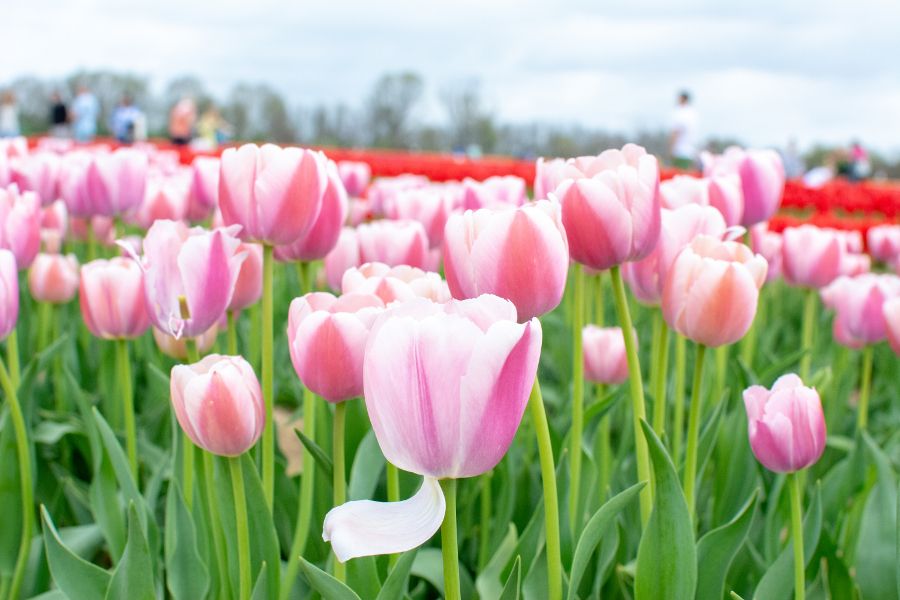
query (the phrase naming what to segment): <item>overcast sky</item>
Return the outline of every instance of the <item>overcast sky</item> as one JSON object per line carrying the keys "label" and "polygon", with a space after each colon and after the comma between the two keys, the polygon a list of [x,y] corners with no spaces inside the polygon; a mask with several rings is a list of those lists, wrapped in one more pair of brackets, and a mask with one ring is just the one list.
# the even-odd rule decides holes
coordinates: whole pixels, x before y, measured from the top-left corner
{"label": "overcast sky", "polygon": [[579,123],[623,132],[666,126],[677,90],[686,87],[694,93],[704,135],[733,135],[751,145],[781,145],[794,136],[803,148],[815,141],[846,143],[854,137],[882,151],[900,155],[900,1],[837,2],[685,0],[637,2],[498,0],[405,1],[211,0],[3,0],[3,58],[0,62],[0,83],[19,75],[62,76],[82,67],[130,70],[150,77],[157,90],[173,75],[198,74],[216,94],[224,94],[235,81],[261,81],[275,86],[295,105],[338,101],[358,107],[378,75],[390,70],[415,70],[425,78],[429,96],[419,116],[424,119],[440,119],[439,91],[455,82],[478,78],[489,107],[504,121]]}

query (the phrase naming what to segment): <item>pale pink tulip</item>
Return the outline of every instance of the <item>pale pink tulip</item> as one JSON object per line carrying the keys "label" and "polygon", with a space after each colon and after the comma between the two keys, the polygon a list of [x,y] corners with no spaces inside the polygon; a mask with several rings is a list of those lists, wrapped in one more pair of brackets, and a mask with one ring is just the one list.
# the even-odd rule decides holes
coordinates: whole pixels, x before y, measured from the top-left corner
{"label": "pale pink tulip", "polygon": [[23,270],[29,267],[40,249],[40,240],[41,206],[37,195],[33,192],[20,193],[16,185],[13,184],[4,189],[0,187],[0,247],[12,251],[15,256],[18,268]]}
{"label": "pale pink tulip", "polygon": [[583,355],[585,379],[596,383],[616,385],[620,384],[627,380],[629,375],[624,336],[620,327],[599,327],[595,325],[587,325],[582,332]]}
{"label": "pale pink tulip", "polygon": [[440,303],[450,300],[451,296],[447,284],[438,273],[428,272],[406,265],[391,267],[383,263],[367,263],[359,267],[350,268],[344,272],[341,287],[342,293],[364,293],[377,295],[386,305],[398,301],[404,301],[419,297],[427,298]]}
{"label": "pale pink tulip", "polygon": [[866,274],[851,277],[842,276],[820,291],[825,306],[835,311],[833,330],[836,341],[850,348],[858,348],[884,340],[887,336],[887,326],[884,315],[883,306],[887,300],[900,297],[900,277],[892,274]]}
{"label": "pale pink tulip", "polygon": [[38,254],[29,270],[27,278],[29,289],[34,299],[40,302],[59,304],[68,302],[74,297],[78,290],[79,274],[79,265],[76,257],[72,254],[65,255],[55,254]]}
{"label": "pale pink tulip", "polygon": [[748,429],[751,448],[758,461],[769,470],[782,473],[791,473],[815,464],[823,453],[826,440],[826,424],[819,396],[814,388],[806,387],[796,374],[787,374],[777,380],[771,390],[759,385],[753,386],[742,392],[748,420]]}
{"label": "pale pink tulip", "polygon": [[263,247],[259,244],[241,242],[236,253],[247,253],[241,265],[232,296],[227,308],[229,312],[239,311],[251,306],[261,299],[263,283]]}
{"label": "pale pink tulip", "polygon": [[865,266],[865,260],[859,255],[853,255],[849,250],[847,238],[835,230],[816,227],[812,225],[803,225],[785,229],[782,235],[782,265],[784,278],[789,284],[810,288],[823,288],[840,276],[858,272]]}
{"label": "pale pink tulip", "polygon": [[0,340],[5,339],[16,327],[19,311],[19,295],[18,276],[15,256],[8,250],[0,248]]}
{"label": "pale pink tulip", "polygon": [[401,221],[381,220],[360,225],[356,230],[356,236],[359,247],[359,258],[361,263],[372,262],[382,262],[392,266],[404,264],[428,270],[430,261],[427,236],[424,228],[420,222],[407,220]]}
{"label": "pale pink tulip", "polygon": [[75,217],[70,218],[70,232],[73,238],[77,240],[84,241],[88,239],[89,233],[93,234],[95,240],[104,246],[110,246],[115,244],[115,222],[113,218],[102,216],[96,216],[91,218]]}
{"label": "pale pink tulip", "polygon": [[145,193],[145,197],[132,216],[127,220],[147,230],[156,220],[168,220],[179,221],[187,217],[191,181],[189,172],[183,174],[164,176],[159,175],[148,178]]}
{"label": "pale pink tulip", "polygon": [[341,230],[337,243],[324,259],[324,269],[328,286],[333,290],[340,292],[343,276],[347,269],[361,265],[359,245],[356,234],[356,230],[346,227]]}
{"label": "pale pink tulip", "polygon": [[376,179],[369,187],[367,193],[367,198],[372,215],[383,215],[384,207],[396,193],[405,190],[423,187],[430,185],[428,178],[421,175],[404,174],[396,177],[384,177]]}
{"label": "pale pink tulip", "polygon": [[68,212],[65,204],[62,200],[58,200],[44,207],[41,214],[40,236],[43,247],[46,252],[53,254],[60,252],[63,240],[65,239],[68,232]]}
{"label": "pale pink tulip", "polygon": [[59,198],[59,179],[61,164],[61,158],[55,154],[47,152],[38,152],[12,160],[10,164],[10,181],[17,184],[22,191],[34,191],[38,196],[43,206],[48,206]]}
{"label": "pale pink tulip", "polygon": [[87,166],[84,175],[84,197],[89,206],[87,214],[76,213],[82,216],[115,216],[123,214],[139,206],[144,198],[148,169],[148,159],[146,154],[135,149],[121,148],[111,153],[95,155]]}
{"label": "pale pink tulip", "polygon": [[891,347],[896,354],[900,357],[900,298],[893,298],[886,301],[883,306],[883,316],[885,323],[887,336]]}
{"label": "pale pink tulip", "polygon": [[[469,178],[463,180],[462,197],[462,210],[476,210],[484,208],[498,208],[502,206],[520,206],[528,200],[526,181],[518,176],[492,176],[480,182]],[[536,196],[537,200],[545,198]]]}
{"label": "pale pink tulip", "polygon": [[699,178],[687,175],[679,175],[660,183],[660,192],[661,204],[663,208],[675,209],[690,204],[698,204],[704,206],[711,206],[721,213],[727,226],[734,226],[740,224],[744,208],[744,204],[740,178],[736,175],[720,175],[703,178]]}
{"label": "pale pink tulip", "polygon": [[869,252],[873,258],[884,263],[891,264],[900,259],[900,225],[883,224],[872,227],[867,231],[867,242]]}
{"label": "pale pink tulip", "polygon": [[384,213],[387,218],[395,220],[409,220],[421,223],[426,233],[430,248],[439,247],[443,239],[445,225],[454,205],[454,197],[444,189],[436,186],[399,191],[384,202]]}
{"label": "pale pink tulip", "polygon": [[337,168],[341,180],[348,195],[352,197],[359,197],[363,196],[369,184],[371,177],[371,169],[368,163],[356,161],[338,161]]}
{"label": "pale pink tulip", "polygon": [[715,347],[734,343],[744,336],[752,323],[756,312],[760,289],[766,279],[767,261],[743,244],[701,235],[682,250],[673,263],[667,275],[662,301],[663,315],[668,325],[682,335],[700,344]]}
{"label": "pale pink tulip", "polygon": [[[188,338],[183,337],[177,338],[152,326],[152,332],[154,340],[158,348],[164,354],[172,358],[183,362],[189,358],[188,347]],[[191,339],[196,344],[196,348],[201,356],[209,352],[213,347],[216,341],[219,329],[219,324],[214,324],[209,330]]]}
{"label": "pale pink tulip", "polygon": [[140,337],[150,326],[149,318],[144,291],[144,275],[139,265],[133,260],[121,257],[108,260],[96,260],[83,265],[80,273],[79,302],[84,323],[94,336],[106,339],[124,339]]}
{"label": "pale pink tulip", "polygon": [[780,277],[782,273],[783,242],[781,233],[769,231],[766,223],[760,223],[750,227],[751,241],[751,247],[753,251],[761,255],[766,259],[768,264],[767,281],[772,281]]}
{"label": "pale pink tulip", "polygon": [[455,298],[472,298],[485,294],[492,294],[511,300],[516,307],[519,318],[524,321],[551,311],[558,305],[564,292],[569,263],[568,247],[559,204],[544,200],[517,208],[510,207],[472,211],[452,216],[446,226],[443,251],[447,281],[451,292]]}
{"label": "pale pink tulip", "polygon": [[220,163],[220,159],[215,157],[199,156],[193,160],[191,167],[192,171],[190,194],[187,213],[187,218],[192,221],[201,221],[207,218],[218,205],[218,194]]}
{"label": "pale pink tulip", "polygon": [[339,402],[363,395],[363,357],[369,332],[377,316],[383,311],[384,303],[374,294],[351,293],[336,297],[327,293],[311,293],[293,300],[290,307],[287,332],[291,358],[296,372],[303,385],[330,402]]}
{"label": "pale pink tulip", "polygon": [[307,235],[319,214],[327,184],[326,159],[322,153],[300,148],[283,148],[270,144],[262,145],[246,144],[238,148],[229,148],[222,154],[219,181],[219,205],[225,225],[242,225],[241,236],[247,239],[271,245],[288,245]]}
{"label": "pale pink tulip", "polygon": [[225,356],[213,354],[192,365],[176,365],[171,372],[170,395],[175,414],[181,427],[193,443],[207,451],[220,456],[238,456],[250,449],[260,437],[265,423],[265,409],[259,382],[252,368],[246,360],[239,356]]}
{"label": "pale pink tulip", "polygon": [[744,201],[744,208],[741,224],[747,227],[770,219],[777,211],[781,203],[785,179],[784,167],[780,156],[773,150],[742,149],[730,146],[721,156],[714,156],[704,152],[703,158],[705,175],[738,174],[740,178]]}

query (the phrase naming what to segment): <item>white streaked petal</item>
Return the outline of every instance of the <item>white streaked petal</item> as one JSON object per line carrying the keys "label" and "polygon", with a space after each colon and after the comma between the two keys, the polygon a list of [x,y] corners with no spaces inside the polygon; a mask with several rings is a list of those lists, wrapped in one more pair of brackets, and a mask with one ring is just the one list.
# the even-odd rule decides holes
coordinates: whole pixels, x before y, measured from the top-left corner
{"label": "white streaked petal", "polygon": [[323,540],[330,542],[337,558],[341,563],[356,557],[398,553],[418,547],[428,541],[441,526],[446,508],[445,500],[438,479],[425,477],[422,486],[412,498],[398,502],[379,502],[367,500],[351,501],[330,510],[324,519]]}

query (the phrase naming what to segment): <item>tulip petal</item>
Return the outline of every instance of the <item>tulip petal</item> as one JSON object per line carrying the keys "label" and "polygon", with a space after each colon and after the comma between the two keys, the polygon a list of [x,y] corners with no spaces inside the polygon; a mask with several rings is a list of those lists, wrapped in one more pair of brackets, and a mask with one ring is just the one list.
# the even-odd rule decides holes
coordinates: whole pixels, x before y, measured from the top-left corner
{"label": "tulip petal", "polygon": [[438,480],[426,476],[422,486],[412,498],[398,502],[379,502],[367,500],[351,501],[330,510],[325,517],[323,529],[323,540],[330,542],[337,558],[341,563],[356,557],[400,553],[418,547],[430,539],[440,527],[446,510],[446,503]]}

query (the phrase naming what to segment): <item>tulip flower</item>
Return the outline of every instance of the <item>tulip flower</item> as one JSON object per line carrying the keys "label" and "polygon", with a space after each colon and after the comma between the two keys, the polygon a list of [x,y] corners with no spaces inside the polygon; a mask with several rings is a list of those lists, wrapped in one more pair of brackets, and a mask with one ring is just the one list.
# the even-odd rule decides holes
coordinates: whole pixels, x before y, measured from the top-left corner
{"label": "tulip flower", "polygon": [[242,242],[237,247],[237,254],[246,253],[245,258],[241,264],[234,286],[234,290],[226,310],[230,312],[240,311],[258,302],[262,293],[263,247],[258,244]]}
{"label": "tulip flower", "polygon": [[283,148],[270,144],[262,145],[246,144],[238,148],[229,148],[222,153],[219,180],[219,204],[225,225],[242,225],[241,237],[275,246],[292,244],[310,231],[320,211],[328,180],[325,156],[319,152],[297,148]]}
{"label": "tulip flower", "polygon": [[147,155],[140,151],[128,148],[122,148],[108,154],[99,154],[94,156],[84,172],[84,185],[83,194],[90,207],[87,214],[71,211],[81,216],[115,216],[123,214],[139,206],[144,198],[148,166]]}
{"label": "tulip flower", "polygon": [[152,225],[143,241],[144,257],[138,261],[146,273],[146,297],[153,325],[177,338],[199,336],[221,319],[231,301],[245,254],[239,251],[240,241],[234,236],[236,227],[209,231],[198,228],[190,229],[181,222],[161,220]]}
{"label": "tulip flower", "polygon": [[187,213],[187,218],[193,221],[201,221],[207,218],[212,211],[218,206],[218,194],[220,163],[220,159],[215,157],[197,156],[193,161],[191,166],[192,172],[191,185]]}
{"label": "tulip flower", "polygon": [[566,179],[572,179],[587,176],[574,166],[573,161],[557,158],[547,160],[540,156],[536,161],[534,187],[534,197],[536,200],[545,199]]}
{"label": "tulip flower", "polygon": [[348,207],[347,194],[337,174],[337,170],[333,161],[329,161],[326,170],[328,177],[328,183],[322,199],[321,209],[316,219],[308,233],[291,244],[276,247],[274,251],[275,259],[281,261],[310,261],[324,258],[336,245],[343,225],[347,217]]}
{"label": "tulip flower", "polygon": [[886,333],[891,347],[896,354],[900,357],[900,298],[893,298],[884,302],[882,309],[885,323]]}
{"label": "tulip flower", "polygon": [[564,292],[569,262],[566,235],[562,224],[559,204],[548,201],[541,201],[518,208],[511,207],[473,211],[453,215],[447,222],[443,251],[447,281],[451,292],[455,298],[472,298],[487,293],[506,298],[515,303],[518,316],[523,322],[551,311],[558,305]]}
{"label": "tulip flower", "polygon": [[19,192],[17,185],[13,184],[6,188],[0,188],[0,247],[12,251],[16,259],[16,263],[19,269],[23,270],[29,267],[40,249],[40,240],[41,206],[37,195],[33,192]]}
{"label": "tulip flower", "polygon": [[[521,206],[528,200],[525,180],[516,176],[492,176],[481,182],[468,178],[463,181],[462,196],[462,209],[467,210],[476,210],[484,208],[498,208],[502,206]],[[536,195],[536,199],[543,199],[546,197]]]}
{"label": "tulip flower", "polygon": [[760,223],[750,227],[751,241],[751,246],[753,251],[761,255],[766,259],[768,264],[767,277],[767,281],[772,281],[781,276],[782,270],[783,244],[782,235],[773,231],[769,231],[765,223]]}
{"label": "tulip flower", "polygon": [[839,236],[835,230],[820,228],[810,225],[786,228],[783,233],[782,263],[784,279],[789,284],[802,287],[819,289],[829,284],[842,274],[846,274],[850,268],[847,246],[844,239]]}
{"label": "tulip flower", "polygon": [[364,194],[372,175],[370,167],[368,163],[355,161],[341,161],[337,163],[337,169],[341,180],[348,195],[352,197],[359,197]]}
{"label": "tulip flower", "polygon": [[844,346],[857,349],[886,339],[887,332],[883,309],[885,302],[890,299],[900,297],[900,277],[892,274],[863,274],[853,277],[841,276],[821,291],[821,297],[825,306],[835,311],[836,315],[833,324],[835,339]]}
{"label": "tulip flower", "polygon": [[660,183],[660,199],[662,208],[676,209],[689,204],[698,204],[702,206],[711,206],[719,211],[723,217],[727,226],[734,226],[740,224],[744,209],[744,204],[740,179],[737,175],[721,175],[703,178],[698,178],[687,175],[679,175]]}
{"label": "tulip flower", "polygon": [[6,339],[15,328],[17,323],[19,311],[19,290],[16,260],[13,253],[5,249],[0,249],[0,340]]}
{"label": "tulip flower", "polygon": [[381,262],[393,266],[405,264],[410,266],[427,269],[430,262],[427,236],[424,228],[419,222],[410,220],[398,221],[381,220],[360,225],[355,231],[359,249],[359,259],[361,263],[372,262]]}
{"label": "tulip flower", "polygon": [[424,271],[420,269],[406,265],[391,267],[383,263],[368,263],[359,267],[350,268],[344,272],[341,287],[342,293],[364,293],[377,295],[386,305],[393,302],[409,300],[418,297],[427,298],[435,302],[442,303],[450,300],[451,296],[447,283],[437,273]]}
{"label": "tulip flower", "polygon": [[132,222],[147,230],[156,220],[168,220],[179,221],[185,218],[187,214],[191,186],[190,173],[183,173],[178,175],[152,177],[148,179],[144,198],[133,214],[129,216],[128,222]]}
{"label": "tulip flower", "polygon": [[[152,332],[155,343],[162,353],[174,359],[181,361],[189,360],[191,355],[188,348],[188,339],[183,337],[177,338],[152,326]],[[200,355],[204,355],[210,351],[215,344],[218,335],[219,325],[215,324],[208,330],[192,339],[196,342],[197,351]]]}
{"label": "tulip flower", "polygon": [[324,268],[328,286],[335,291],[340,291],[344,273],[350,268],[355,267],[361,264],[359,246],[355,229],[346,227],[341,230],[337,243],[324,259]]}
{"label": "tulip flower", "polygon": [[55,154],[47,152],[38,152],[12,160],[10,167],[10,182],[17,184],[22,191],[32,191],[37,194],[43,206],[48,206],[59,198],[59,176],[61,165],[61,159]]}
{"label": "tulip flower", "polygon": [[759,291],[766,278],[767,264],[765,259],[740,243],[721,240],[702,234],[681,251],[670,268],[663,292],[662,305],[663,314],[668,325],[689,339],[708,347],[715,347],[734,343],[746,334],[753,320],[757,306]]}
{"label": "tulip flower", "polygon": [[431,183],[426,176],[405,174],[395,177],[385,177],[376,179],[369,187],[367,193],[367,199],[370,206],[371,215],[383,215],[384,206],[389,203],[391,198],[400,191],[411,189],[426,187]]}
{"label": "tulip flower", "polygon": [[588,325],[582,330],[584,354],[584,366],[586,379],[596,383],[619,385],[628,379],[628,368],[624,337],[620,327],[600,327],[593,325]]}
{"label": "tulip flower", "polygon": [[[476,476],[494,467],[505,454],[519,425],[537,369],[542,333],[537,319],[518,325],[513,304],[493,296],[438,305],[422,299],[395,306],[378,319],[369,337],[364,362],[365,399],[376,437],[387,460],[399,467],[426,477],[422,487],[414,497],[400,503],[353,501],[335,508],[326,515],[323,538],[331,543],[339,562],[360,556],[401,552],[417,547],[429,539],[444,522],[446,506],[455,504],[453,479]],[[449,596],[458,586],[452,573],[444,573]],[[455,534],[455,514],[446,513]],[[456,547],[444,549],[456,556]]]}
{"label": "tulip flower", "polygon": [[730,147],[721,156],[715,156],[705,153],[702,158],[704,165],[704,175],[735,174],[740,176],[744,202],[744,209],[741,224],[747,227],[767,220],[773,216],[780,206],[785,180],[784,166],[779,155],[774,150],[745,150],[735,147]]}
{"label": "tulip flower", "polygon": [[394,220],[405,220],[416,221],[422,224],[429,242],[429,247],[439,247],[443,240],[445,225],[454,205],[454,196],[446,190],[437,186],[426,187],[400,191],[395,194],[385,201],[384,212],[387,218]]}
{"label": "tulip flower", "polygon": [[79,265],[76,257],[72,254],[65,255],[41,253],[37,255],[28,273],[27,279],[30,292],[36,301],[54,304],[60,304],[68,302],[73,298],[78,290],[79,276]]}
{"label": "tulip flower", "polygon": [[99,259],[82,265],[80,274],[79,299],[83,320],[93,335],[105,339],[127,339],[139,337],[149,328],[150,322],[144,294],[144,275],[139,265],[130,259],[118,257],[108,260]]}
{"label": "tulip flower", "polygon": [[887,264],[891,264],[900,259],[900,225],[894,225],[885,224],[872,227],[867,231],[867,243],[869,252],[873,258]]}
{"label": "tulip flower", "polygon": [[65,204],[60,199],[42,209],[40,229],[40,238],[45,252],[53,254],[59,253],[61,249],[63,241],[68,233],[68,212]]}

